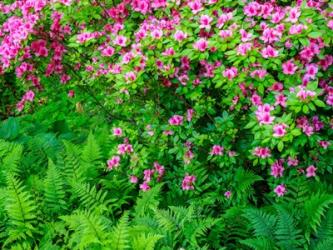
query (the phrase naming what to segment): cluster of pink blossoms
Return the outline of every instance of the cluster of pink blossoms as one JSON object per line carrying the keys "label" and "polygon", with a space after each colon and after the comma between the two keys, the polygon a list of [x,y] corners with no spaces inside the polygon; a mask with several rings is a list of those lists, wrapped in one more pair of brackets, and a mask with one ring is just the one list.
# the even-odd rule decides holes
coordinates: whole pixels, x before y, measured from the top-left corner
{"label": "cluster of pink blossoms", "polygon": [[160,165],[158,162],[154,162],[154,169],[148,169],[144,170],[144,175],[143,180],[144,180],[142,184],[140,184],[140,188],[141,190],[146,191],[150,190],[151,186],[150,188],[149,184],[151,181],[154,174],[157,173],[157,182],[161,181],[161,179],[163,176],[165,172],[165,170],[164,166]]}
{"label": "cluster of pink blossoms", "polygon": [[33,91],[30,90],[26,92],[19,103],[17,104],[17,108],[20,112],[21,111],[24,109],[26,101],[27,102],[33,102],[35,95]]}
{"label": "cluster of pink blossoms", "polygon": [[324,123],[321,121],[320,121],[318,116],[314,116],[312,119],[312,123],[311,124],[307,117],[303,116],[298,118],[297,117],[296,123],[297,121],[297,127],[301,128],[304,133],[308,136],[311,136],[314,132],[318,132],[319,131],[324,127]]}
{"label": "cluster of pink blossoms", "polygon": [[269,148],[265,147],[256,147],[254,150],[253,155],[254,155],[261,158],[267,158],[271,156],[271,152]]}
{"label": "cluster of pink blossoms", "polygon": [[195,183],[196,179],[196,177],[195,176],[191,176],[186,174],[182,182],[182,189],[185,190],[193,190],[194,188],[193,184]]}
{"label": "cluster of pink blossoms", "polygon": [[272,124],[273,121],[275,117],[271,116],[270,112],[273,110],[274,110],[274,108],[268,104],[263,104],[265,105],[259,105],[256,112],[256,116],[258,120],[260,125],[265,124]]}

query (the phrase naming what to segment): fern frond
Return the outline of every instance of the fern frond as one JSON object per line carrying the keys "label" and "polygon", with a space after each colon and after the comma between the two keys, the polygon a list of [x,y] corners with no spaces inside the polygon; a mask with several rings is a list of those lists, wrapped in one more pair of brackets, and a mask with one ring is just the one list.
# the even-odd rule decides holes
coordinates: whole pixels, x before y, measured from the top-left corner
{"label": "fern frond", "polygon": [[137,200],[135,208],[135,216],[142,216],[146,214],[149,210],[152,211],[158,207],[159,202],[157,198],[159,197],[160,190],[162,186],[161,185],[157,185],[150,190],[146,192],[142,192],[140,196]]}
{"label": "fern frond", "polygon": [[7,173],[11,173],[15,175],[17,175],[19,172],[19,164],[22,157],[23,148],[22,145],[16,144],[14,144],[12,148],[3,159],[3,161],[2,166],[3,164],[2,170],[6,172]]}
{"label": "fern frond", "polygon": [[95,185],[91,185],[88,183],[74,183],[73,186],[74,193],[78,195],[80,199],[81,203],[85,208],[89,210],[93,210],[97,207],[103,211],[107,211],[110,201],[106,199],[107,195],[107,193],[102,190],[97,190]]}
{"label": "fern frond", "polygon": [[243,217],[244,217],[249,220],[251,228],[254,230],[255,236],[260,237],[265,237],[269,239],[272,239],[274,234],[275,225],[277,221],[277,219],[274,215],[266,213],[258,209],[250,208],[244,210],[244,212]]}
{"label": "fern frond", "polygon": [[133,250],[152,250],[156,249],[155,247],[156,243],[164,236],[159,235],[149,234],[147,235],[143,233],[133,239],[132,240],[132,246]]}
{"label": "fern frond", "polygon": [[25,190],[23,185],[21,181],[14,177],[8,174],[7,181],[7,186],[8,188],[6,194],[5,208],[8,218],[7,225],[7,231],[8,237],[4,244],[5,246],[12,243],[27,242],[27,239],[32,239],[34,234],[37,232],[37,219],[36,217],[37,207],[33,200],[31,195]]}
{"label": "fern frond", "polygon": [[257,237],[259,238],[254,238],[243,240],[240,241],[240,243],[249,247],[256,250],[272,250],[276,249],[274,242],[275,241],[271,241],[273,240],[268,238],[262,237]]}
{"label": "fern frond", "polygon": [[305,201],[304,206],[305,216],[305,220],[304,220],[306,231],[306,235],[307,239],[309,239],[311,231],[317,232],[317,229],[321,222],[321,220],[325,212],[328,208],[333,202],[333,196],[328,194],[323,193],[319,193],[313,195]]}
{"label": "fern frond", "polygon": [[79,147],[69,142],[65,141],[64,140],[65,152],[65,163],[64,174],[66,178],[68,184],[79,182],[82,181],[86,180],[82,177],[82,173],[80,167],[80,154]]}
{"label": "fern frond", "polygon": [[106,245],[107,239],[108,226],[105,222],[100,216],[88,211],[82,211],[78,210],[71,215],[59,217],[68,225],[70,229],[74,231],[70,236],[68,244],[71,249],[98,249]]}
{"label": "fern frond", "polygon": [[127,212],[125,212],[118,222],[119,223],[115,226],[113,228],[110,235],[109,234],[110,241],[109,245],[111,249],[115,250],[119,250],[128,249],[130,246],[129,227],[128,223],[129,217]]}
{"label": "fern frond", "polygon": [[49,161],[47,173],[44,185],[45,203],[46,210],[52,214],[54,213],[56,214],[60,212],[65,210],[67,206],[66,204],[65,197],[64,182],[61,176],[59,171],[51,159]]}
{"label": "fern frond", "polygon": [[321,241],[319,241],[313,249],[314,250],[324,250],[333,249],[333,239],[332,237],[330,238],[324,239]]}
{"label": "fern frond", "polygon": [[316,235],[318,239],[323,240],[329,238],[333,238],[333,207],[330,207],[325,216],[322,220],[319,227]]}
{"label": "fern frond", "polygon": [[283,249],[300,249],[300,245],[301,247],[305,242],[303,238],[301,230],[300,230],[296,228],[296,224],[293,217],[286,209],[281,206],[276,206],[276,209],[278,218],[275,233],[275,237],[277,240],[277,245],[281,247]]}

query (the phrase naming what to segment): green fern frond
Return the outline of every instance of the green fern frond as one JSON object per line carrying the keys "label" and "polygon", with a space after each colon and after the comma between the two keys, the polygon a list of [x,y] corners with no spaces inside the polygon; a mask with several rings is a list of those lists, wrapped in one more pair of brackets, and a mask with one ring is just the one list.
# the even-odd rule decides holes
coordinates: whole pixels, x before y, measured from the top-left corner
{"label": "green fern frond", "polygon": [[328,211],[326,212],[325,216],[322,220],[318,229],[316,236],[318,239],[323,240],[329,238],[333,238],[333,207],[330,207]]}
{"label": "green fern frond", "polygon": [[251,228],[254,230],[255,236],[260,237],[267,237],[268,239],[272,239],[274,234],[275,227],[277,220],[277,218],[273,215],[254,208],[249,208],[244,210],[244,212],[243,217],[244,217],[249,220]]}
{"label": "green fern frond", "polygon": [[3,159],[2,166],[3,164],[2,170],[8,173],[18,174],[20,170],[19,169],[19,164],[22,157],[23,148],[22,145],[16,144],[14,144],[12,148]]}
{"label": "green fern frond", "polygon": [[132,240],[132,246],[133,250],[154,250],[157,242],[162,238],[164,237],[160,235],[149,234],[147,235],[143,233],[133,239]]}
{"label": "green fern frond", "polygon": [[326,250],[333,249],[333,239],[332,237],[330,238],[324,239],[321,241],[319,241],[313,249],[314,250]]}
{"label": "green fern frond", "polygon": [[88,211],[82,211],[78,210],[71,215],[59,217],[68,225],[70,229],[74,231],[70,236],[68,242],[68,246],[72,249],[98,249],[107,244],[107,238],[108,226],[105,222],[100,216]]}
{"label": "green fern frond", "polygon": [[142,216],[146,214],[149,210],[152,211],[157,208],[159,203],[158,198],[160,193],[161,185],[157,185],[150,190],[146,192],[142,192],[140,196],[141,197],[137,199],[136,205],[134,209],[135,211],[135,216]]}
{"label": "green fern frond", "polygon": [[5,206],[6,213],[8,217],[7,225],[7,232],[8,236],[4,244],[5,246],[12,243],[25,242],[30,238],[30,241],[33,237],[33,236],[37,231],[37,207],[33,200],[31,195],[26,191],[21,181],[14,177],[8,174],[7,181],[7,188]]}
{"label": "green fern frond", "polygon": [[113,228],[110,235],[109,234],[110,244],[109,242],[110,249],[117,250],[129,249],[130,245],[129,224],[128,226],[129,217],[127,212],[125,212],[121,218],[119,220],[117,225],[113,227]]}
{"label": "green fern frond", "polygon": [[60,212],[65,210],[67,206],[66,204],[65,197],[64,182],[59,171],[51,159],[49,161],[48,168],[44,185],[45,203],[46,211],[52,214],[54,213],[56,214]]}
{"label": "green fern frond", "polygon": [[243,202],[247,201],[245,199],[252,195],[253,191],[252,189],[251,191],[251,186],[256,182],[262,180],[262,177],[259,176],[254,174],[253,172],[247,171],[242,168],[238,168],[235,174],[235,189],[237,193],[238,198]]}
{"label": "green fern frond", "polygon": [[277,244],[280,248],[285,249],[300,249],[300,248],[305,242],[300,229],[297,229],[296,224],[293,217],[284,207],[280,206],[276,206],[277,216],[278,218],[275,233],[275,237],[277,240]]}
{"label": "green fern frond", "polygon": [[107,211],[110,201],[106,199],[108,193],[103,191],[104,190],[97,190],[95,185],[91,185],[88,183],[74,183],[73,186],[74,193],[79,196],[81,203],[85,208],[89,210],[93,210],[97,207],[103,211]]}
{"label": "green fern frond", "polygon": [[305,220],[304,220],[306,231],[306,235],[307,239],[309,239],[311,231],[317,232],[317,229],[321,222],[321,220],[325,212],[328,208],[333,202],[333,196],[328,194],[323,193],[319,193],[313,195],[305,201],[304,206],[305,216]]}
{"label": "green fern frond", "polygon": [[69,142],[65,141],[64,140],[65,152],[65,165],[63,170],[66,180],[68,184],[80,182],[85,180],[86,179],[82,177],[82,173],[80,167],[80,152],[79,147]]}
{"label": "green fern frond", "polygon": [[240,243],[249,247],[256,250],[272,250],[277,249],[275,246],[274,241],[271,241],[273,240],[268,238],[262,237],[257,237],[259,238],[254,238],[243,240],[240,241]]}

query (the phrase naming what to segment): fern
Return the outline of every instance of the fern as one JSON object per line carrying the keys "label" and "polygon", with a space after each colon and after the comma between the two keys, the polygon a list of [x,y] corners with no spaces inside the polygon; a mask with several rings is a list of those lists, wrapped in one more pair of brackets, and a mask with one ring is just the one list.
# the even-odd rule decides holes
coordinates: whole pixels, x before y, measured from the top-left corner
{"label": "fern", "polygon": [[142,191],[141,196],[137,201],[135,208],[134,208],[136,217],[137,216],[142,216],[146,214],[149,210],[152,211],[158,207],[159,202],[157,199],[160,193],[161,185],[157,185],[147,192],[143,192]]}
{"label": "fern", "polygon": [[9,244],[14,243],[23,242],[25,246],[26,244],[30,245],[34,234],[37,232],[37,220],[36,216],[37,208],[36,204],[33,203],[32,197],[24,188],[23,184],[15,177],[8,175],[7,180],[7,196],[5,204],[5,208],[8,218],[7,225],[7,231],[8,237],[4,244],[5,246]]}
{"label": "fern", "polygon": [[273,215],[266,213],[258,209],[250,208],[244,210],[244,217],[250,221],[251,228],[253,228],[255,233],[255,236],[260,237],[265,237],[269,239],[273,238],[275,226],[277,221],[277,218]]}
{"label": "fern", "polygon": [[64,188],[64,182],[60,175],[59,171],[54,164],[52,160],[49,160],[48,168],[44,186],[45,192],[44,190],[45,196],[45,204],[47,212],[58,214],[56,213],[60,213],[66,209],[65,193]]}
{"label": "fern", "polygon": [[90,133],[87,139],[86,143],[83,148],[81,156],[82,161],[81,168],[82,173],[88,180],[92,180],[98,176],[98,171],[97,167],[101,158],[102,155],[101,150],[94,137],[92,133]]}
{"label": "fern", "polygon": [[87,183],[74,183],[73,185],[74,193],[78,195],[80,197],[81,203],[86,209],[91,210],[98,208],[102,211],[107,211],[110,201],[106,199],[107,195],[107,193],[102,190],[97,190],[95,186]]}
{"label": "fern", "polygon": [[263,237],[257,237],[259,238],[254,238],[243,240],[242,240],[239,242],[253,249],[258,250],[271,250],[276,249],[274,242],[272,239]]}
{"label": "fern", "polygon": [[129,218],[128,213],[124,213],[124,214],[120,219],[117,225],[113,227],[113,228],[109,237],[111,241],[110,242],[110,249],[117,250],[119,250],[128,249],[130,245],[129,232],[129,227],[128,222]]}
{"label": "fern", "polygon": [[302,235],[301,234],[301,230],[297,229],[296,224],[292,216],[286,209],[281,206],[276,206],[277,216],[278,218],[275,233],[275,237],[277,240],[277,245],[278,245],[283,249],[289,250],[290,249],[300,249],[300,245],[301,246],[305,243]]}
{"label": "fern", "polygon": [[19,164],[22,157],[23,148],[22,145],[14,144],[10,151],[8,153],[3,159],[3,171],[5,171],[7,173],[19,174]]}
{"label": "fern", "polygon": [[149,234],[147,235],[143,233],[133,239],[132,240],[132,249],[135,250],[154,250],[157,242],[163,237],[160,235]]}
{"label": "fern", "polygon": [[245,170],[241,168],[238,168],[235,174],[235,190],[237,190],[238,199],[242,202],[246,202],[246,198],[250,197],[252,195],[251,186],[256,182],[261,180],[263,179],[259,176],[253,173]]}
{"label": "fern", "polygon": [[306,238],[309,239],[311,231],[317,232],[317,229],[320,224],[325,211],[328,209],[329,205],[333,203],[333,196],[323,193],[325,194],[318,194],[320,193],[313,195],[304,203],[305,219],[304,221],[306,230],[305,232],[306,234]]}
{"label": "fern", "polygon": [[329,239],[324,239],[318,243],[316,245],[313,249],[314,250],[324,250],[333,249],[333,238],[327,238]]}
{"label": "fern", "polygon": [[79,147],[74,145],[70,142],[64,141],[65,151],[65,163],[64,174],[68,184],[76,183],[77,182],[83,181],[86,179],[82,177],[82,173],[80,167],[80,156]]}
{"label": "fern", "polygon": [[83,249],[100,247],[107,244],[108,223],[106,223],[104,217],[102,220],[101,216],[95,214],[92,212],[78,210],[72,214],[68,216],[61,216],[60,218],[68,225],[70,229],[74,231],[70,236],[68,240],[68,246],[72,249]]}
{"label": "fern", "polygon": [[317,232],[317,235],[316,235],[319,240],[325,240],[323,239],[333,238],[333,207],[331,207],[327,212],[325,215],[324,219],[322,220]]}

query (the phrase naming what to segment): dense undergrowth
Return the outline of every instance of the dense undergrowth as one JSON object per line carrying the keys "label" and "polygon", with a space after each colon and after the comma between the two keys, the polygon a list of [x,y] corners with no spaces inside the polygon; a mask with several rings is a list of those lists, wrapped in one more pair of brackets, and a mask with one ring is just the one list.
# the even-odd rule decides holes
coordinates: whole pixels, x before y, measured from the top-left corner
{"label": "dense undergrowth", "polygon": [[122,249],[195,250],[199,249],[326,250],[333,249],[333,55],[333,4],[328,1],[309,1],[147,0],[100,1],[90,0],[3,0],[0,6],[0,249],[57,249],[118,250]]}

